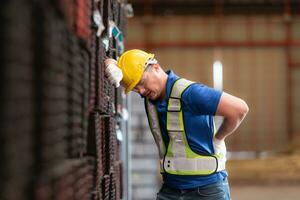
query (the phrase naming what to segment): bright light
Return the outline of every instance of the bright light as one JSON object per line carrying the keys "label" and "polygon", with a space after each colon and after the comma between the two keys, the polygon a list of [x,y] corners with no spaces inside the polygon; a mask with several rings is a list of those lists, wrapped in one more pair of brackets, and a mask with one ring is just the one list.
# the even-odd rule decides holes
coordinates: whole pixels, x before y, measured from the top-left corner
{"label": "bright light", "polygon": [[222,69],[223,67],[221,62],[219,61],[215,61],[213,65],[213,80],[214,88],[221,91],[223,90],[223,69]]}
{"label": "bright light", "polygon": [[[217,61],[214,62],[213,67],[213,84],[215,89],[221,91],[223,90],[223,67],[221,62],[217,60]],[[214,117],[215,121],[215,124],[217,131],[221,125],[223,121],[223,117],[221,116],[216,116]]]}

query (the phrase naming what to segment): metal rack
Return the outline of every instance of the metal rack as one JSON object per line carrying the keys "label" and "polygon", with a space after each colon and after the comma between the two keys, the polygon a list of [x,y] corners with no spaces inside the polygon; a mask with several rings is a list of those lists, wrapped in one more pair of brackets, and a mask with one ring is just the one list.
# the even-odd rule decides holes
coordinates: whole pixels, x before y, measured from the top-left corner
{"label": "metal rack", "polygon": [[[116,58],[121,52],[114,51],[116,43],[115,39],[109,36],[109,19],[125,25],[126,17],[116,19],[125,1],[109,0],[100,1],[70,0],[41,1],[25,0],[3,1],[0,10],[0,20],[4,31],[0,33],[1,50],[0,55],[1,67],[0,72],[0,109],[0,137],[2,144],[0,148],[0,198],[5,200],[30,199],[46,200],[55,199],[63,200],[104,199],[114,200],[121,199],[122,190],[121,181],[121,162],[119,154],[119,145],[116,135],[117,116],[116,105],[123,103],[117,97],[119,91],[109,84],[108,80],[104,73],[103,60],[108,56]],[[95,10],[99,10],[105,28],[102,33],[97,35],[97,25],[93,24],[93,14]],[[109,47],[104,46],[103,41],[105,37],[109,38]]]}

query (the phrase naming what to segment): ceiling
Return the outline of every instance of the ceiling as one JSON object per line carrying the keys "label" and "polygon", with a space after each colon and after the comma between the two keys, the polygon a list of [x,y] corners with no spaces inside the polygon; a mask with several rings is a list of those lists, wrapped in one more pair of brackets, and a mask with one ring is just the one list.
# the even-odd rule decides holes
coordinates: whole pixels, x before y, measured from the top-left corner
{"label": "ceiling", "polygon": [[146,14],[159,15],[213,15],[217,13],[221,13],[225,15],[236,14],[273,14],[284,13],[287,8],[290,8],[290,12],[293,14],[300,14],[300,0],[128,0],[129,3],[132,3],[134,9],[135,15],[142,15]]}

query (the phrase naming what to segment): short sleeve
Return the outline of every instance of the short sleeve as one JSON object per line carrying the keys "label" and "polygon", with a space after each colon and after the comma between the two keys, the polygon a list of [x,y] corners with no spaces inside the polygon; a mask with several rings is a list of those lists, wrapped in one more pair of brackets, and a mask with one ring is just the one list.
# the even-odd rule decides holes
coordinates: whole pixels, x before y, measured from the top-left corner
{"label": "short sleeve", "polygon": [[195,83],[186,89],[182,96],[182,100],[185,106],[195,114],[200,115],[215,115],[217,110],[218,105],[222,94],[223,93],[219,91],[209,87],[203,84],[197,83]]}

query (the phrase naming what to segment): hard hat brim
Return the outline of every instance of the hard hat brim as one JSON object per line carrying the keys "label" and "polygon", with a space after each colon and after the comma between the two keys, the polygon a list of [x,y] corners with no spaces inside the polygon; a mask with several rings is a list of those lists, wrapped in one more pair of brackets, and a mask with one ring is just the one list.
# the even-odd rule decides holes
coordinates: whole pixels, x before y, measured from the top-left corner
{"label": "hard hat brim", "polygon": [[141,74],[140,77],[133,82],[131,83],[133,84],[129,85],[126,89],[125,87],[125,94],[128,94],[131,90],[132,92],[132,90],[138,83],[140,81],[143,74]]}

